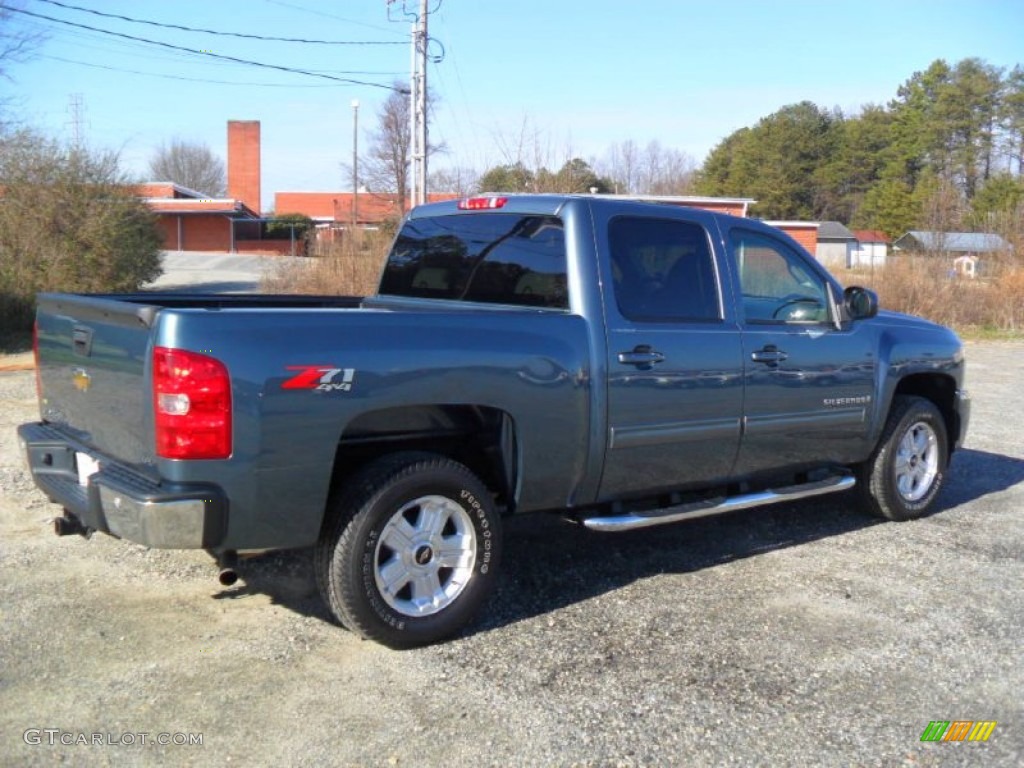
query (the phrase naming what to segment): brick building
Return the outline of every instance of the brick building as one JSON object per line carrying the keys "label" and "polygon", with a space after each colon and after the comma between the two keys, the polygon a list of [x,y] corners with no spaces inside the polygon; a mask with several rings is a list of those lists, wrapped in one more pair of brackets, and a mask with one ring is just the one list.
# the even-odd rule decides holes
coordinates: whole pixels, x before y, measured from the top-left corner
{"label": "brick building", "polygon": [[[159,226],[164,238],[163,249],[180,251],[249,251],[263,244],[251,242],[253,232],[260,234],[260,127],[258,121],[229,121],[227,126],[228,150],[228,198],[212,198],[198,191],[170,182],[158,181],[148,182],[135,186],[136,193],[157,217]],[[264,250],[282,252],[282,245],[276,242]]]}

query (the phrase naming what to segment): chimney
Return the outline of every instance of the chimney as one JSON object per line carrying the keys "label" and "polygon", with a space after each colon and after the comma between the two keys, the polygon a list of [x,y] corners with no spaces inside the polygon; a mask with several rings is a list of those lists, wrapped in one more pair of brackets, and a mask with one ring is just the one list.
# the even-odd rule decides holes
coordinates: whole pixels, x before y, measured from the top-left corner
{"label": "chimney", "polygon": [[252,120],[247,121],[231,120],[228,124],[227,176],[228,196],[240,201],[259,215],[261,210],[260,122]]}

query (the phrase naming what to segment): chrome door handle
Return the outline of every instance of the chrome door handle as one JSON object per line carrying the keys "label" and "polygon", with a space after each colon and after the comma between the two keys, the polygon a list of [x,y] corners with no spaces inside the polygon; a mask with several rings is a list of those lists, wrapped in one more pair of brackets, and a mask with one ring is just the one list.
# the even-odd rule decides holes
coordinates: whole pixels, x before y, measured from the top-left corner
{"label": "chrome door handle", "polygon": [[764,363],[773,366],[788,359],[788,354],[780,350],[774,345],[768,345],[760,350],[756,351],[751,354],[751,358],[753,362]]}
{"label": "chrome door handle", "polygon": [[618,361],[623,364],[649,367],[655,364],[663,362],[665,358],[664,354],[652,349],[646,345],[641,345],[628,352],[620,352],[618,355]]}

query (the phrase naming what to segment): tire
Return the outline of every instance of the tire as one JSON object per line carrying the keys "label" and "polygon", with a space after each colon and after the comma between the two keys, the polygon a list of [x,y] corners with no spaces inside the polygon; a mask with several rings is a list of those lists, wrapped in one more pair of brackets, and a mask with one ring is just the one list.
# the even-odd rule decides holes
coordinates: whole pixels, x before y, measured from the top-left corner
{"label": "tire", "polygon": [[401,453],[375,461],[348,480],[333,504],[313,558],[319,592],[335,618],[344,626],[362,636],[398,650],[432,643],[455,635],[471,621],[492,590],[500,558],[501,522],[490,493],[479,479],[463,465],[435,454]]}
{"label": "tire", "polygon": [[927,513],[933,504],[943,484],[949,456],[947,431],[943,416],[931,401],[918,396],[896,396],[879,443],[871,459],[857,468],[858,487],[862,506],[870,513],[894,521],[915,519]]}

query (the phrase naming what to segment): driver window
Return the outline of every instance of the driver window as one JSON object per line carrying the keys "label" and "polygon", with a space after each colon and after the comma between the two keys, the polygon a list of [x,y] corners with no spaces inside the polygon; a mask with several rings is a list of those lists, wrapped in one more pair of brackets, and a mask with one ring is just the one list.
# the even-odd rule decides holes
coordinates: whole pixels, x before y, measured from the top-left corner
{"label": "driver window", "polygon": [[746,322],[754,323],[823,323],[828,321],[827,289],[824,280],[807,266],[802,258],[789,247],[762,234],[734,229],[731,234],[733,258],[740,276]]}

